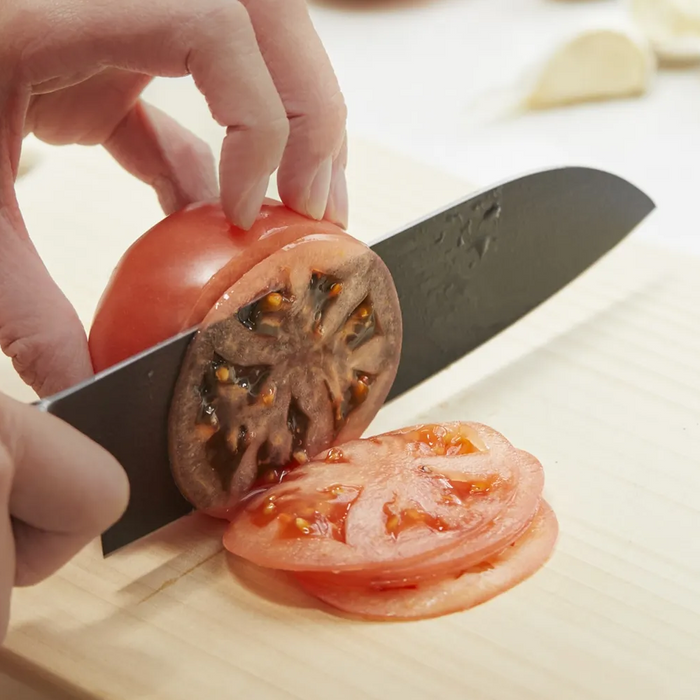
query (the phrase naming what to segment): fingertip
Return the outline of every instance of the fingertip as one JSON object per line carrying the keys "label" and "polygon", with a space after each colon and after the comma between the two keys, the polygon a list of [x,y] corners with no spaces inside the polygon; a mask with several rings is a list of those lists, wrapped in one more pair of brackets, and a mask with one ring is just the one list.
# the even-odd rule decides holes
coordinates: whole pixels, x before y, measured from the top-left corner
{"label": "fingertip", "polygon": [[[92,441],[67,424],[61,428],[68,428],[73,434],[74,443],[72,447],[76,456],[76,467],[81,462],[80,469],[84,485],[84,490],[90,501],[83,503],[80,514],[75,520],[82,523],[83,531],[90,539],[99,536],[121,519],[128,506],[130,498],[130,483],[126,472],[117,459],[107,450],[97,443]],[[92,476],[88,481],[88,471],[92,472]]]}
{"label": "fingertip", "polygon": [[104,519],[100,529],[101,534],[121,519],[127,509],[130,498],[130,483],[126,472],[120,463],[110,454],[105,451],[106,455],[105,463],[106,467],[105,488]]}
{"label": "fingertip", "polygon": [[312,179],[308,191],[302,213],[313,219],[322,220],[327,207],[331,185],[333,166],[332,158],[328,158],[319,166]]}
{"label": "fingertip", "polygon": [[347,181],[344,167],[340,166],[334,172],[329,195],[327,207],[324,216],[324,218],[346,230],[349,222],[349,199],[348,194]]}
{"label": "fingertip", "polygon": [[286,153],[277,175],[278,187],[280,199],[287,207],[300,214],[314,220],[320,220],[324,217],[328,204],[332,181],[333,164],[331,159],[324,160],[320,165],[309,165],[297,158],[293,158]]}
{"label": "fingertip", "polygon": [[235,226],[245,231],[250,230],[255,222],[265,200],[269,186],[270,175],[264,176],[246,192],[238,197],[234,196],[222,197],[222,206],[225,214],[229,221]]}

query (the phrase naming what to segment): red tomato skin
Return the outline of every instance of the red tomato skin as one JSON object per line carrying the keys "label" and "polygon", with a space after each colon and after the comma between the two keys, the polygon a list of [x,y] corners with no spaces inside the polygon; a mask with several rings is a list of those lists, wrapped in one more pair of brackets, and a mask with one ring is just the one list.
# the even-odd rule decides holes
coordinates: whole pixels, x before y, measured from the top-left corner
{"label": "red tomato skin", "polygon": [[272,252],[303,236],[314,233],[348,234],[334,224],[314,221],[294,212],[275,200],[266,199],[261,211],[249,232],[233,226],[226,218],[218,200],[194,204],[163,219],[134,242],[119,261],[98,304],[89,335],[89,346],[94,370],[98,372],[149,348],[200,322],[222,294],[249,269]]}

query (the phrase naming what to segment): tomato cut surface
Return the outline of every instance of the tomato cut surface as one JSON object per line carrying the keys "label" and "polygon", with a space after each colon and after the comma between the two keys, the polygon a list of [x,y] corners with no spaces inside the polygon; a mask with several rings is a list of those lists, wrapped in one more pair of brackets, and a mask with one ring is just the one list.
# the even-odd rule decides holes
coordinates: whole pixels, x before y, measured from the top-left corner
{"label": "tomato cut surface", "polygon": [[89,346],[95,371],[100,371],[200,323],[225,290],[256,264],[288,243],[310,234],[346,235],[340,228],[330,223],[313,221],[290,210],[280,203],[267,199],[251,231],[244,231],[230,224],[218,202],[194,204],[165,218],[136,240],[120,260],[99,302],[90,331]]}
{"label": "tomato cut surface", "polygon": [[[206,316],[188,350],[172,402],[170,422],[170,452],[173,474],[181,491],[195,507],[220,515],[238,502],[258,479],[274,482],[287,467],[309,461],[309,457],[337,443],[360,437],[382,404],[394,380],[400,356],[402,327],[398,300],[391,276],[381,259],[366,246],[346,235],[321,234],[303,237],[269,255],[232,284]],[[348,495],[332,496],[337,507]]]}
{"label": "tomato cut surface", "polygon": [[381,590],[400,588],[455,573],[480,562],[501,550],[503,546],[526,530],[535,514],[543,484],[543,471],[540,463],[532,455],[520,450],[512,450],[509,457],[519,470],[519,475],[512,499],[505,509],[489,523],[487,528],[476,535],[464,538],[457,545],[444,549],[437,549],[418,562],[410,561],[378,571],[371,569],[341,574],[322,572],[307,574],[308,580],[324,586],[337,586]]}
{"label": "tomato cut surface", "polygon": [[558,535],[558,524],[554,513],[546,502],[541,501],[535,517],[521,536],[496,554],[475,565],[463,568],[455,574],[401,589],[390,589],[379,591],[370,589],[362,590],[322,584],[301,574],[295,575],[304,589],[335,608],[366,619],[384,619],[405,620],[429,618],[465,610],[483,603],[510,589],[531,576],[545,564],[552,554]]}
{"label": "tomato cut surface", "polygon": [[[537,509],[544,482],[540,462],[516,449],[499,433],[479,423],[450,423],[441,425],[422,425],[336,446],[285,476],[280,483],[249,499],[228,528],[223,541],[229,551],[262,566],[312,574],[338,574],[342,585],[360,586],[405,577],[428,577],[497,552],[526,528]],[[328,579],[321,575],[317,582],[326,586]]]}

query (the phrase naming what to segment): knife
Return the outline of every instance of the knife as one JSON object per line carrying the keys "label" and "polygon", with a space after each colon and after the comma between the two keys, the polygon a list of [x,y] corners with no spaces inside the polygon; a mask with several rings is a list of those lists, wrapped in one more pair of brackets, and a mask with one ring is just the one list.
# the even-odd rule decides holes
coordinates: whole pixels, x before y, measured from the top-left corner
{"label": "knife", "polygon": [[[649,197],[627,181],[604,171],[577,166],[538,171],[472,194],[375,242],[371,247],[382,258],[392,274],[403,311],[403,348],[398,372],[388,402],[437,373],[516,322],[569,283],[627,236],[656,207]],[[34,404],[40,409],[61,418],[110,451],[126,470],[131,486],[130,502],[122,518],[101,536],[104,556],[149,534],[194,510],[179,492],[170,471],[167,437],[170,402],[183,359],[197,328],[192,328],[67,390]]]}

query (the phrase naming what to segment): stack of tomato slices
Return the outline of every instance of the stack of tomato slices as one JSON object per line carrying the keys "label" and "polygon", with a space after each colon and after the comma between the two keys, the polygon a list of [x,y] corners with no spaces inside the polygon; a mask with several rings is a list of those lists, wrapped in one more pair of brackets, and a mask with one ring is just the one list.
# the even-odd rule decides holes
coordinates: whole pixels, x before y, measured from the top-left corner
{"label": "stack of tomato slices", "polygon": [[[392,279],[375,254],[333,224],[313,222],[268,199],[251,231],[243,232],[230,225],[217,202],[194,205],[165,219],[137,240],[121,259],[99,304],[89,339],[94,368],[98,372],[191,326],[202,324],[184,363],[170,421],[171,463],[176,483],[195,508],[208,512],[223,504],[231,521],[223,540],[227,549],[259,566],[291,572],[304,589],[339,610],[371,619],[412,619],[432,617],[473,607],[516,585],[539,569],[549,558],[558,535],[557,519],[542,498],[543,470],[539,461],[484,424],[462,422],[417,426],[359,440],[381,405],[396,374],[400,353],[401,315]],[[255,483],[254,467],[261,477],[240,503],[237,486]],[[207,323],[225,312],[227,320]],[[200,425],[203,407],[209,423]]]}
{"label": "stack of tomato slices", "polygon": [[473,607],[507,590],[534,573],[548,560],[557,539],[558,527],[553,511],[542,498],[543,469],[536,457],[516,448],[495,430],[476,422],[416,426],[330,448],[311,462],[291,470],[277,484],[250,494],[232,521],[223,540],[229,551],[260,566],[292,572],[303,588],[335,608],[367,619],[413,619],[433,617]]}

